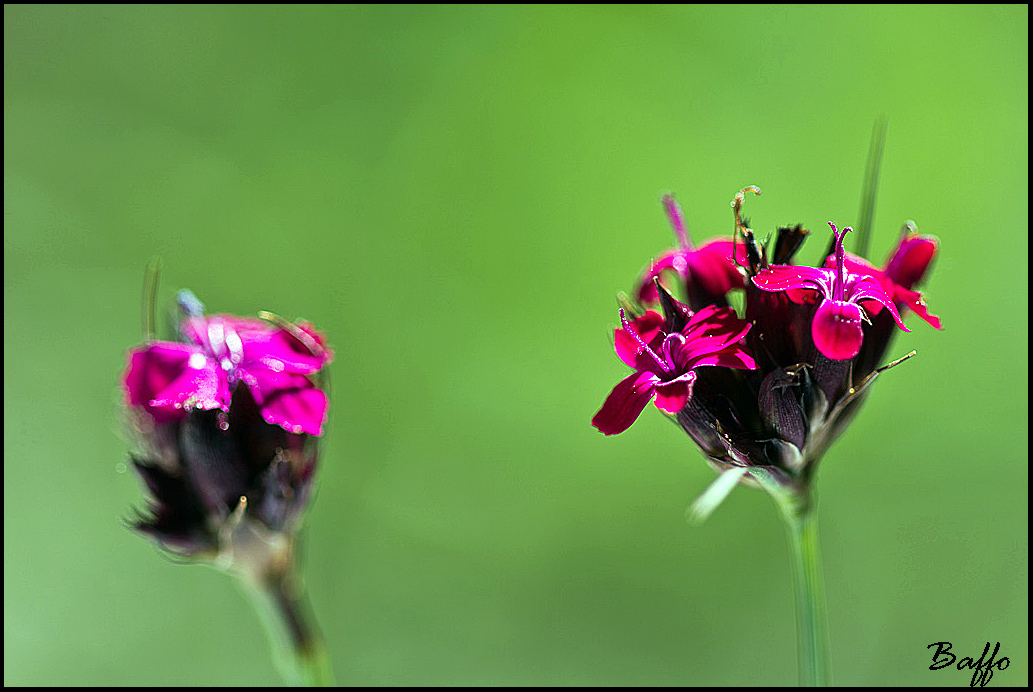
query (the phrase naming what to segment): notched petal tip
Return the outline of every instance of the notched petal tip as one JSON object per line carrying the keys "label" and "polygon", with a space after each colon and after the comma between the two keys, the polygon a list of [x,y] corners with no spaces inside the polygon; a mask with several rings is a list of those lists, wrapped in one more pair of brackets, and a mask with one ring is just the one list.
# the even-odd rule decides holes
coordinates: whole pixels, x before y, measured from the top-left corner
{"label": "notched petal tip", "polygon": [[691,395],[692,385],[696,376],[694,372],[690,371],[684,376],[675,381],[657,385],[654,403],[658,409],[667,414],[674,415],[684,408],[687,401]]}

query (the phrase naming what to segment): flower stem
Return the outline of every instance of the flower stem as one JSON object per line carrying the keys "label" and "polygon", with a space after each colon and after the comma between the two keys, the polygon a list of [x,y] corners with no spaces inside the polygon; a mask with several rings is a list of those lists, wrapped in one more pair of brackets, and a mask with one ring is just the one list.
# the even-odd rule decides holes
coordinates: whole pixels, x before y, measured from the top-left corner
{"label": "flower stem", "polygon": [[795,590],[797,617],[798,658],[800,685],[810,687],[831,685],[830,672],[826,602],[818,543],[816,507],[809,494],[806,490],[804,495],[793,497],[792,501],[779,502],[785,522],[791,554],[793,578]]}
{"label": "flower stem", "polygon": [[331,662],[321,635],[311,614],[311,609],[292,568],[284,572],[276,572],[259,581],[243,580],[268,632],[276,666],[287,684],[297,686],[335,686]]}

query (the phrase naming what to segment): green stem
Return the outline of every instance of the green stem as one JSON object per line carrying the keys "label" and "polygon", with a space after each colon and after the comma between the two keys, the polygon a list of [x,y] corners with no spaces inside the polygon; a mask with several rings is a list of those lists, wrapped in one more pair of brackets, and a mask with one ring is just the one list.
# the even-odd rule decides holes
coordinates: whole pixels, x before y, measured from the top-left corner
{"label": "green stem", "polygon": [[786,526],[791,555],[796,596],[799,674],[801,686],[827,686],[831,684],[830,672],[826,602],[822,575],[818,541],[816,508],[809,495],[806,493],[779,503]]}
{"label": "green stem", "polygon": [[267,629],[273,649],[275,664],[288,685],[319,686],[335,686],[334,677],[329,656],[302,589],[292,570],[271,574],[260,581],[243,580]]}

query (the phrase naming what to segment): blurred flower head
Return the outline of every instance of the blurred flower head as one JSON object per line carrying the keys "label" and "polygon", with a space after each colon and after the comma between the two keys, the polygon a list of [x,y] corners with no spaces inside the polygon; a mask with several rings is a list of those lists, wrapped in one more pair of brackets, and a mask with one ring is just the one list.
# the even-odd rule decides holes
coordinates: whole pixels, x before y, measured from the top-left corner
{"label": "blurred flower head", "polygon": [[[727,241],[728,257],[722,252],[705,256],[683,246],[662,257],[693,255],[677,267],[673,260],[659,268],[675,268],[686,300],[678,301],[656,280],[659,270],[647,272],[656,289],[645,291],[640,277],[635,294],[643,305],[640,316],[623,320],[614,340],[619,358],[637,372],[619,383],[592,422],[608,435],[626,430],[653,396],[659,409],[671,415],[719,471],[736,470],[737,477],[795,493],[807,487],[823,454],[853,418],[877,375],[914,354],[881,364],[897,330],[908,331],[901,316],[911,310],[938,329],[939,319],[929,314],[921,294],[912,288],[925,277],[939,248],[934,237],[917,235],[910,225],[884,269],[844,251],[843,241],[849,229],[833,229],[832,252],[822,267],[797,266],[791,261],[809,233],[800,225],[775,229],[770,243],[761,244],[740,217],[746,192],[761,193],[753,186],[740,190],[733,202],[736,242]],[[742,288],[742,319],[727,306],[730,291]],[[676,229],[684,227],[679,210],[670,197],[663,199]],[[700,360],[671,358],[688,347],[705,356]],[[730,270],[738,275],[738,280],[701,280]],[[644,308],[660,303],[665,317]],[[668,394],[678,384],[677,397]]]}
{"label": "blurred flower head", "polygon": [[154,341],[129,351],[129,360],[124,383],[128,404],[145,408],[159,423],[180,420],[193,409],[229,411],[233,390],[240,384],[249,389],[263,419],[290,432],[321,435],[327,406],[326,394],[316,387],[310,376],[320,371],[332,357],[321,336],[305,324],[274,324],[258,319],[221,315],[204,316],[199,301],[188,291],[180,291],[179,302],[183,318],[178,327],[186,343]]}
{"label": "blurred flower head", "polygon": [[308,501],[318,458],[318,443],[327,415],[327,399],[320,373],[333,357],[322,336],[307,323],[294,324],[268,314],[259,319],[220,315],[204,316],[202,306],[190,292],[179,293],[181,342],[152,340],[129,351],[122,381],[132,450],[130,459],[150,492],[148,511],[137,516],[133,527],[157,540],[162,547],[181,556],[211,560],[231,570],[258,574],[289,558],[290,545]]}

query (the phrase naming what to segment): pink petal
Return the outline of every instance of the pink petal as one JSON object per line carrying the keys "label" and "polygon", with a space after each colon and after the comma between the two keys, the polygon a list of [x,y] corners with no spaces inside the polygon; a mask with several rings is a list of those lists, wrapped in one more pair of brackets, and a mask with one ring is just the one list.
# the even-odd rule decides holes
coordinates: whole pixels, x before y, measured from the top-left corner
{"label": "pink petal", "polygon": [[[687,277],[689,281],[711,295],[723,295],[734,288],[743,288],[744,278],[732,262],[732,254],[733,244],[731,240],[715,239],[703,244],[694,252],[689,253],[686,258],[688,268]],[[745,247],[741,242],[737,256],[741,258],[745,257]]]}
{"label": "pink petal", "polygon": [[833,272],[823,269],[794,265],[771,265],[752,278],[755,286],[766,291],[784,291],[790,289],[806,289],[819,290],[825,298],[831,296],[834,277]]}
{"label": "pink petal", "polygon": [[[622,328],[617,328],[615,332],[614,345],[618,357],[627,365],[632,368],[639,369],[640,360],[639,355],[642,351],[641,347],[631,334]],[[663,317],[657,312],[650,310],[643,315],[631,321],[632,327],[645,344],[649,344],[661,333],[664,322]]]}
{"label": "pink petal", "polygon": [[321,390],[311,385],[306,387],[276,390],[259,408],[261,415],[266,422],[279,426],[290,432],[318,436],[322,435],[328,404],[327,395]]}
{"label": "pink petal", "polygon": [[745,369],[752,370],[757,369],[757,365],[751,354],[737,345],[722,351],[705,355],[695,359],[693,367],[712,366],[717,366],[735,369]]}
{"label": "pink petal", "polygon": [[703,308],[693,314],[689,319],[683,332],[690,329],[695,325],[706,322],[718,321],[723,319],[727,319],[731,316],[735,316],[734,311],[729,312],[729,308],[711,305]]}
{"label": "pink petal", "polygon": [[785,294],[790,301],[798,305],[812,304],[818,301],[824,297],[817,289],[792,288],[785,291]]}
{"label": "pink petal", "polygon": [[[849,302],[856,302],[863,300],[872,300],[878,302],[888,309],[899,327],[906,332],[911,332],[905,326],[893,301],[874,277],[860,277],[856,275],[849,275],[848,284],[846,288],[846,297]],[[849,279],[860,279],[859,281],[853,282]]]}
{"label": "pink petal", "polygon": [[238,317],[231,315],[213,315],[206,317],[196,317],[183,320],[179,328],[189,340],[202,347],[212,355],[220,358],[226,355],[224,345],[211,343],[210,336],[214,327],[224,335],[232,333],[239,337],[241,353],[239,365],[246,368],[258,364],[267,369],[312,375],[332,360],[332,352],[326,347],[324,337],[305,323],[296,324],[297,334],[259,319]]}
{"label": "pink petal", "polygon": [[254,367],[240,372],[241,380],[247,385],[264,419],[268,422],[279,426],[290,432],[321,435],[327,407],[327,399],[325,393],[314,385],[308,377],[299,374],[269,370]]}
{"label": "pink petal", "polygon": [[298,324],[299,333],[296,335],[285,329],[266,325],[266,331],[246,338],[242,337],[244,354],[243,365],[259,362],[267,368],[302,374],[312,374],[323,368],[332,359],[332,354],[323,344],[323,337],[314,331],[302,329]]}
{"label": "pink petal", "polygon": [[900,304],[905,305],[913,311],[919,317],[938,330],[942,330],[942,326],[939,318],[929,312],[919,291],[908,290],[898,287],[894,294],[894,302]]}
{"label": "pink petal", "polygon": [[923,278],[938,250],[938,241],[934,236],[908,235],[903,238],[887,264],[885,273],[892,281],[908,290]]}
{"label": "pink petal", "polygon": [[702,357],[729,349],[746,335],[752,327],[751,323],[738,318],[733,309],[725,307],[717,308],[711,306],[696,313],[682,332],[687,337],[676,356],[676,360],[679,366],[686,369],[691,369],[701,364],[717,364],[702,362]]}
{"label": "pink petal", "polygon": [[651,304],[658,302],[659,298],[657,290],[654,284],[654,278],[659,277],[661,273],[667,270],[675,270],[680,276],[684,276],[686,267],[685,256],[687,250],[677,248],[668,251],[661,255],[651,263],[650,268],[638,279],[637,296],[640,303]]}
{"label": "pink petal", "polygon": [[856,356],[861,347],[863,339],[863,331],[861,326],[862,316],[861,308],[856,304],[843,301],[825,300],[816,310],[812,324],[812,336],[815,345],[822,354],[833,360],[847,360]]}
{"label": "pink petal", "polygon": [[[883,276],[883,272],[868,261],[861,257],[848,252],[844,252],[844,267],[848,273],[879,277]],[[827,256],[824,265],[825,269],[835,269],[836,265],[835,254]]]}
{"label": "pink petal", "polygon": [[132,405],[146,407],[158,422],[163,422],[178,419],[190,408],[210,409],[215,408],[228,409],[230,398],[229,384],[222,370],[196,346],[171,342],[155,342],[146,347],[130,351],[129,365],[124,381],[128,402]]}
{"label": "pink petal", "polygon": [[656,396],[654,402],[658,409],[669,414],[676,414],[684,407],[691,393],[691,386],[695,379],[695,373],[690,371],[685,377],[672,382],[658,384],[656,388]]}
{"label": "pink petal", "polygon": [[749,323],[740,319],[732,308],[727,307],[707,306],[694,314],[686,324],[681,333],[685,336],[686,340],[690,342],[701,337],[717,334],[729,334],[749,327]]}
{"label": "pink petal", "polygon": [[[873,278],[882,288],[886,298],[892,298],[893,305],[906,305],[921,318],[937,329],[942,329],[939,318],[929,313],[918,291],[909,290],[911,286],[922,277],[936,252],[937,242],[933,236],[912,236],[904,239],[888,265],[886,271],[880,270],[861,258],[847,253],[844,265],[851,275],[848,282],[861,276]],[[855,290],[853,300],[870,300],[876,303],[868,309],[870,314],[877,315],[888,302],[866,282],[859,293]],[[835,267],[834,255],[826,260],[826,267]],[[894,316],[895,321],[904,328],[898,314]]]}
{"label": "pink petal", "polygon": [[613,389],[600,410],[592,419],[592,424],[606,435],[618,434],[628,429],[641,413],[654,394],[659,378],[651,372],[636,372],[623,380]]}

